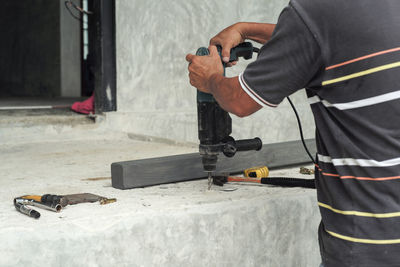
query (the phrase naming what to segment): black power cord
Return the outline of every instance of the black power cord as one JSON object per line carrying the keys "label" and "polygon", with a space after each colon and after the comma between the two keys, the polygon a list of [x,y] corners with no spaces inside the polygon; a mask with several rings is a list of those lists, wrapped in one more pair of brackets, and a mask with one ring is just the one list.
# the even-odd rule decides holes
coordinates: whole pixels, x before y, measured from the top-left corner
{"label": "black power cord", "polygon": [[295,114],[298,124],[301,140],[304,147],[308,155],[313,163],[316,164],[316,163],[310,152],[307,147],[305,142],[303,133],[301,121],[299,117],[298,113],[293,103],[289,97],[287,97],[287,99],[289,102]]}

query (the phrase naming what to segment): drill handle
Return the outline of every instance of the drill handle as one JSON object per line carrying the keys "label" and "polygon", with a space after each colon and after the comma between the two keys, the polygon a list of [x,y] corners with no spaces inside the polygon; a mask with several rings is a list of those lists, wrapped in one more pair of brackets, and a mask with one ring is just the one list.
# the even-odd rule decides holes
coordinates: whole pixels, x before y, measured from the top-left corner
{"label": "drill handle", "polygon": [[226,157],[232,157],[239,151],[249,151],[254,150],[256,151],[261,150],[262,146],[262,142],[260,138],[257,137],[253,139],[249,139],[239,140],[235,141],[232,137],[229,137],[229,139],[222,148],[222,151]]}
{"label": "drill handle", "polygon": [[[242,57],[246,60],[247,60],[251,59],[253,54],[254,50],[252,43],[248,42],[244,42],[231,49],[230,53],[230,57],[229,62],[238,61],[240,57]],[[221,47],[217,47],[219,51],[223,51]]]}
{"label": "drill handle", "polygon": [[238,152],[239,151],[249,151],[253,150],[257,151],[261,150],[262,146],[262,142],[260,138],[256,137],[257,138],[251,139],[237,140],[235,145]]}

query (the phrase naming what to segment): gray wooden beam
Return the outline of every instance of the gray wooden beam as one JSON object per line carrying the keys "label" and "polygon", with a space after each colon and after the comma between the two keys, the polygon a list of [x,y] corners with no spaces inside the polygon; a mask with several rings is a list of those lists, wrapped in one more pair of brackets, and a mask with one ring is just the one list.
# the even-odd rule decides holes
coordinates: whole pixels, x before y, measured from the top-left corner
{"label": "gray wooden beam", "polygon": [[[200,154],[196,153],[154,158],[112,163],[111,167],[112,181],[112,187],[120,189],[126,189],[149,186],[168,183],[185,181],[206,178],[206,174],[203,170]],[[259,151],[238,152],[233,158],[228,158],[221,154],[218,159],[217,168],[217,173],[229,173],[233,174],[242,172],[244,169],[256,166],[267,166],[271,169],[303,164],[311,162],[300,141],[294,141],[290,142],[263,145],[263,148]],[[305,143],[313,156],[316,152],[315,139],[308,139]]]}

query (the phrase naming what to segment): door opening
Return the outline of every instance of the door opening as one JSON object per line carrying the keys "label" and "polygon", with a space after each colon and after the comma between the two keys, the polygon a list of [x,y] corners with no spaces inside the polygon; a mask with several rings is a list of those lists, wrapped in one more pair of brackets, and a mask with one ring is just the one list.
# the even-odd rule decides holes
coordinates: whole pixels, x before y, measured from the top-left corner
{"label": "door opening", "polygon": [[22,0],[16,1],[6,0],[0,11],[0,25],[2,25],[5,38],[0,44],[0,110],[37,109],[64,109],[69,113],[69,108],[73,102],[83,100],[95,93],[96,103],[96,113],[116,110],[115,65],[115,2],[108,0],[44,0],[38,1]]}

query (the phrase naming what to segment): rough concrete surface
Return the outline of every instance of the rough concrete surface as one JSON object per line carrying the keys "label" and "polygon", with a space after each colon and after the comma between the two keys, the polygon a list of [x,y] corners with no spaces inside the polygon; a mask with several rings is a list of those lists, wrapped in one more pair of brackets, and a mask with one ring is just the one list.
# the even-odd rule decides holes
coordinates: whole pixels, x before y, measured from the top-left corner
{"label": "rough concrete surface", "polygon": [[[1,132],[14,133],[14,137],[8,136],[0,147],[0,266],[289,266],[318,266],[320,260],[316,234],[319,217],[314,190],[296,188],[284,189],[275,187],[251,185],[228,185],[238,189],[232,192],[225,192],[214,186],[210,192],[206,190],[206,180],[156,186],[124,191],[111,188],[110,167],[111,162],[192,152],[197,148],[131,140],[126,134],[105,131],[84,124],[71,127],[52,125],[20,128],[2,127]],[[69,206],[59,213],[41,210],[42,218],[35,220],[19,213],[14,208],[12,202],[14,197],[26,194],[64,194],[88,192],[118,199],[116,203],[102,206],[96,203]],[[274,171],[271,175],[287,175],[302,177],[296,169]]]}

